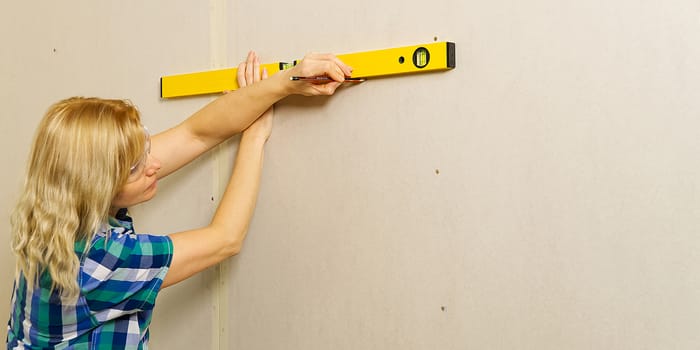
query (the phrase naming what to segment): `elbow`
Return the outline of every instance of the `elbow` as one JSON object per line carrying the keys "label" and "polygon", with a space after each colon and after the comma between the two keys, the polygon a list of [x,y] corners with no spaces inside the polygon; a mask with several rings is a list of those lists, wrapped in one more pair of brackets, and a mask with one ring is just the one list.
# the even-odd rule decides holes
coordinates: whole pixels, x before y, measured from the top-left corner
{"label": "elbow", "polygon": [[[229,233],[223,242],[222,249],[224,252],[225,257],[231,257],[239,254],[243,246],[245,233],[241,234],[233,234]],[[245,232],[245,230],[242,231]]]}
{"label": "elbow", "polygon": [[242,241],[237,241],[227,244],[226,249],[226,253],[227,257],[231,257],[236,255],[240,253],[241,249],[242,249],[243,243]]}
{"label": "elbow", "polygon": [[233,256],[239,254],[243,246],[244,240],[248,229],[248,225],[230,225],[214,222],[209,226],[215,233],[216,241],[218,245],[219,258],[222,260]]}

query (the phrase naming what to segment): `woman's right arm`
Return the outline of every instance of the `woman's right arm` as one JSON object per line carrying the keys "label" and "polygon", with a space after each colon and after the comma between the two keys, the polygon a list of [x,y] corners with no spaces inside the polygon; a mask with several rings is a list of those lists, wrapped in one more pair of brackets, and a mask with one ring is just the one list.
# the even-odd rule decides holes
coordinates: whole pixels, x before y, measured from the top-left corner
{"label": "woman's right arm", "polygon": [[[252,133],[246,130],[241,138],[232,175],[211,223],[207,226],[199,229],[181,232],[170,235],[173,245],[173,258],[169,269],[161,288],[175,284],[238,253],[242,247],[256,204],[262,170],[266,138],[259,133]],[[257,123],[266,122],[263,115],[251,128],[258,128]]]}
{"label": "woman's right arm", "polygon": [[[259,188],[264,156],[264,146],[271,133],[273,113],[272,106],[249,127],[244,131],[240,142],[232,175],[211,223],[204,228],[177,233],[170,236],[174,245],[173,260],[161,288],[177,283],[238,253],[242,247],[256,204]],[[242,65],[238,68],[245,70],[245,74],[239,74],[238,83],[242,88],[260,81],[261,76],[254,64]],[[248,64],[251,60],[258,61],[254,55],[247,59]],[[261,79],[267,78],[265,70]]]}

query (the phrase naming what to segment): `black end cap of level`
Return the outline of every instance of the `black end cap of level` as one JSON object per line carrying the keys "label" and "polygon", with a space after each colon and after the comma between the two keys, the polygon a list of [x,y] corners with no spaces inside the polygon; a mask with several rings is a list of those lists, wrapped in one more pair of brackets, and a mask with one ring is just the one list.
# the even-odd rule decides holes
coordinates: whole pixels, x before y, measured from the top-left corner
{"label": "black end cap of level", "polygon": [[455,47],[455,43],[451,42],[447,42],[447,67],[451,68],[455,68],[456,66]]}

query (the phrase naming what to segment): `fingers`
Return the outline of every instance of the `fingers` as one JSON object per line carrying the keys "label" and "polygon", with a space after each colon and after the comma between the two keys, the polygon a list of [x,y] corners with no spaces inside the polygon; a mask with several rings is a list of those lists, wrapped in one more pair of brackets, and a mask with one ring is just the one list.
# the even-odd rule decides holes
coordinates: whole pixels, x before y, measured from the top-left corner
{"label": "fingers", "polygon": [[[306,76],[311,77],[322,76],[326,76],[332,79],[333,81],[320,84],[316,82],[296,82],[291,84],[288,92],[305,95],[332,95],[345,79],[352,75],[352,68],[343,62],[339,58],[332,54],[319,54],[313,53],[305,56],[303,60],[293,68],[289,76]],[[257,55],[254,51],[250,51],[247,56],[245,61],[238,65],[236,77],[240,88],[243,88],[268,77],[268,71],[263,68]]]}
{"label": "fingers", "polygon": [[245,73],[246,82],[249,84],[253,82],[255,80],[253,79],[254,75],[253,68],[254,64],[255,54],[252,50],[248,55],[246,62]]}
{"label": "fingers", "polygon": [[259,60],[257,56],[254,57],[252,73],[253,73],[253,82],[261,81],[260,80],[260,64]]}
{"label": "fingers", "polygon": [[246,61],[239,64],[236,75],[237,81],[240,88],[246,87],[267,77],[267,71],[263,72],[264,76],[261,77],[260,68],[260,63],[259,58],[254,51],[250,51],[246,57]]}
{"label": "fingers", "polygon": [[[332,54],[321,54],[313,53],[306,56],[305,58],[308,58],[313,61],[322,61],[325,65],[324,69],[325,71],[324,73],[338,81],[343,81],[345,77],[351,76],[353,69],[349,66],[343,62],[336,56]],[[339,79],[335,79],[336,77]]]}
{"label": "fingers", "polygon": [[342,85],[342,83],[337,81],[333,82],[331,82],[320,86],[320,92],[324,95],[333,95],[336,89]]}
{"label": "fingers", "polygon": [[304,95],[328,95],[333,94],[338,87],[338,83],[344,82],[345,78],[351,76],[353,69],[332,54],[324,54],[312,53],[306,55],[302,61],[296,66],[290,74],[294,76],[316,77],[321,76],[326,76],[333,80],[332,85],[331,83],[319,84],[319,82],[311,82],[299,83],[292,85],[294,89],[292,93],[298,93]]}
{"label": "fingers", "polygon": [[246,65],[245,62],[239,64],[237,71],[237,81],[240,88],[247,86],[245,76],[245,69]]}
{"label": "fingers", "polygon": [[332,54],[322,54],[323,58],[333,63],[335,66],[336,71],[339,71],[344,77],[347,76],[347,77],[351,76],[352,72],[353,69],[349,66],[343,62],[336,56]]}
{"label": "fingers", "polygon": [[349,66],[343,62],[338,58],[334,56],[333,55],[333,59],[343,72],[345,76],[351,76],[353,71],[352,67]]}
{"label": "fingers", "polygon": [[326,61],[326,67],[327,75],[337,82],[343,82],[345,78],[346,74],[344,72],[335,62],[331,61]]}

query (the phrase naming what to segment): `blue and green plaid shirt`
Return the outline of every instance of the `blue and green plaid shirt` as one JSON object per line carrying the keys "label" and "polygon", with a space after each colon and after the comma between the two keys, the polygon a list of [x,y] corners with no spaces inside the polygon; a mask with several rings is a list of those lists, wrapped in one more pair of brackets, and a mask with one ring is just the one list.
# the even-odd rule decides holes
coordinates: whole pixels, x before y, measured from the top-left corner
{"label": "blue and green plaid shirt", "polygon": [[81,261],[78,280],[81,291],[78,300],[63,300],[57,292],[50,293],[51,279],[46,273],[33,290],[28,290],[23,275],[15,283],[12,301],[11,317],[8,326],[7,349],[147,349],[149,334],[148,330],[155,301],[172,259],[173,247],[169,237],[134,233],[131,219],[124,208],[109,221],[109,227],[96,235],[86,250],[86,244],[77,242],[75,250]]}

